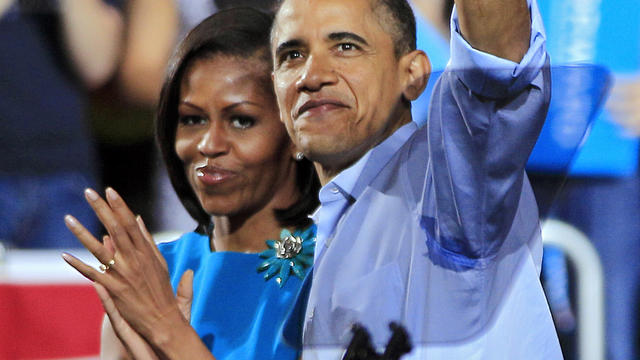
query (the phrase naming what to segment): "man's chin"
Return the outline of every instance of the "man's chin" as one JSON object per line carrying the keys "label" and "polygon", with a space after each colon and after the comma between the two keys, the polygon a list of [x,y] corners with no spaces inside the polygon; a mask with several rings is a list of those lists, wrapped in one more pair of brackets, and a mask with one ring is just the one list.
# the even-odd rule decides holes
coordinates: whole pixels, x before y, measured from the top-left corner
{"label": "man's chin", "polygon": [[305,157],[310,160],[326,169],[331,169],[336,172],[341,171],[355,163],[360,157],[349,151],[350,149],[330,148],[310,147],[308,148],[304,148]]}

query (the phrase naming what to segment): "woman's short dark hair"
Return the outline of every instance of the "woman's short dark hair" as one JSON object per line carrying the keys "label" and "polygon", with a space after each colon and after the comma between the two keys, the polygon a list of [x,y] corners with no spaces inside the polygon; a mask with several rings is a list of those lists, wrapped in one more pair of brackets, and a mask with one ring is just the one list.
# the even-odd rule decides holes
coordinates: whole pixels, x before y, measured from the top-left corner
{"label": "woman's short dark hair", "polygon": [[[195,60],[219,55],[236,56],[244,58],[253,57],[265,62],[265,69],[271,69],[271,59],[269,51],[269,39],[273,16],[251,8],[234,8],[221,11],[207,18],[189,32],[185,38],[178,46],[170,61],[158,104],[158,110],[156,120],[156,138],[164,160],[173,187],[186,210],[198,223],[197,232],[206,233],[212,228],[211,217],[202,207],[186,176],[183,164],[175,152],[175,141],[178,118],[178,108],[181,80],[186,70]],[[275,215],[281,226],[303,227],[309,225],[311,221],[308,216],[318,205],[318,192],[320,184],[311,161],[304,159],[297,163],[297,185],[301,194],[299,200],[288,208],[275,210]]]}

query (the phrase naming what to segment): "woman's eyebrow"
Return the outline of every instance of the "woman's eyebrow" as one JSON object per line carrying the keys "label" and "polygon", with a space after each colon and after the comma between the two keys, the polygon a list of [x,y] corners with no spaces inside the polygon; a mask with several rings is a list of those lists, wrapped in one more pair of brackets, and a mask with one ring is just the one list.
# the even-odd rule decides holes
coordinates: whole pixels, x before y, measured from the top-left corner
{"label": "woman's eyebrow", "polygon": [[188,100],[180,100],[179,104],[178,102],[178,107],[180,107],[182,105],[194,108],[195,109],[202,111],[203,109],[199,106],[193,103]]}
{"label": "woman's eyebrow", "polygon": [[242,105],[246,105],[261,106],[261,105],[255,102],[249,101],[242,101],[234,103],[233,103],[226,106],[221,110],[226,111],[232,110],[237,107]]}

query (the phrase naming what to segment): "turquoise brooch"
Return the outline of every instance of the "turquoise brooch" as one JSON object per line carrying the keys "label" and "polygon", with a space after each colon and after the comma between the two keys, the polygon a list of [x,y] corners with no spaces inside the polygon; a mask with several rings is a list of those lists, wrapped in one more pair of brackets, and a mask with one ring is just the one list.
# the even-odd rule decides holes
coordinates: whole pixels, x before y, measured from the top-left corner
{"label": "turquoise brooch", "polygon": [[267,240],[266,243],[269,248],[258,255],[265,260],[257,268],[258,272],[266,271],[264,275],[266,281],[276,276],[276,281],[280,287],[284,286],[291,273],[303,280],[306,268],[312,264],[315,245],[315,238],[316,226],[312,225],[304,230],[297,230],[292,234],[288,229],[282,229],[279,240]]}

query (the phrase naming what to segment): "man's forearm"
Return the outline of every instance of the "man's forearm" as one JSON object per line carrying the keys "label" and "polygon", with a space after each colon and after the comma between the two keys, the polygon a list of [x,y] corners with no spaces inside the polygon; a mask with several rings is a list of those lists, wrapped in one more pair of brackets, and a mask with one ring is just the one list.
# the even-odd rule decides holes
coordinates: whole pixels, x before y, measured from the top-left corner
{"label": "man's forearm", "polygon": [[63,38],[70,55],[70,59],[76,71],[86,84],[90,88],[99,86],[111,76],[118,63],[124,25],[123,20],[119,12],[112,7],[107,5],[101,0],[60,0],[60,7]]}
{"label": "man's forearm", "polygon": [[526,0],[455,0],[458,13],[460,30],[463,37],[475,49],[506,59],[519,63],[529,47],[531,23],[530,14]]}

